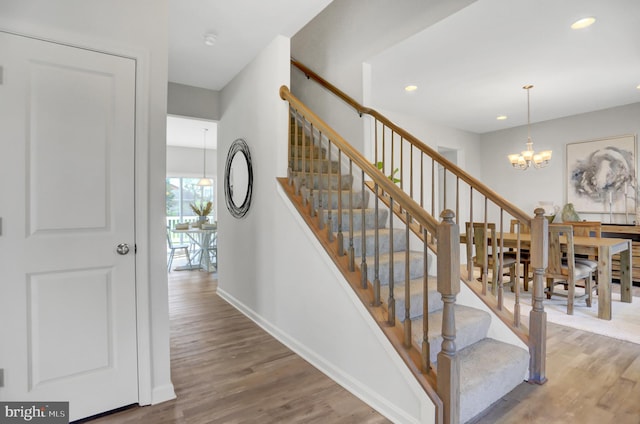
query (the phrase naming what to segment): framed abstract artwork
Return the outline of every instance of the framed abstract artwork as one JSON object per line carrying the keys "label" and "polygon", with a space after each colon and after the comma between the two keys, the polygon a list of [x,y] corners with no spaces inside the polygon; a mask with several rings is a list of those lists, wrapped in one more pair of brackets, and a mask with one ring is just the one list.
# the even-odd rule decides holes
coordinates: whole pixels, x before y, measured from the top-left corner
{"label": "framed abstract artwork", "polygon": [[618,213],[635,212],[637,187],[636,172],[636,140],[634,135],[625,135],[608,138],[567,144],[566,156],[567,162],[567,203],[573,203],[575,210],[579,212],[592,213]]}

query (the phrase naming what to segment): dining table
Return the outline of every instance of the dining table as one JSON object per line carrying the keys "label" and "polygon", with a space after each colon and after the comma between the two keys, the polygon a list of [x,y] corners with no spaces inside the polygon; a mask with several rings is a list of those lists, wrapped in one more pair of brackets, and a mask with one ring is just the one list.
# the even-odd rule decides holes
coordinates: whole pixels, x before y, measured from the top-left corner
{"label": "dining table", "polygon": [[[612,264],[614,255],[619,254],[620,262],[620,273],[619,277],[621,302],[632,303],[632,295],[631,291],[632,283],[631,261],[632,249],[632,244],[630,239],[580,236],[574,236],[574,254],[596,256],[598,264],[597,270],[598,276],[598,318],[611,321],[612,313]],[[525,233],[497,233],[497,243],[505,248],[519,248],[523,250],[530,250],[531,234]],[[461,233],[461,242],[466,243],[466,235]],[[518,236],[520,240],[518,246]]]}
{"label": "dining table", "polygon": [[[179,266],[173,269],[178,271],[183,270],[188,270],[201,269],[212,273],[217,267],[217,250],[216,246],[217,228],[199,228],[195,227],[186,229],[173,229],[172,232],[176,234],[185,234],[196,246],[196,250],[192,260],[192,265]],[[215,263],[212,260],[212,255],[216,258]]]}

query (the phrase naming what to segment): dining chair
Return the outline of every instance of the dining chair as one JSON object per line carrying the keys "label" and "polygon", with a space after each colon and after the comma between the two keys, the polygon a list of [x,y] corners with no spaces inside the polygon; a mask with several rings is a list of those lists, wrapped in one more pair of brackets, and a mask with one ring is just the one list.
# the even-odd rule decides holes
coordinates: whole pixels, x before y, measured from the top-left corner
{"label": "dining chair", "polygon": [[[573,226],[569,224],[549,224],[549,239],[548,266],[544,276],[547,278],[547,299],[555,295],[560,296],[567,296],[567,314],[573,315],[576,283],[580,281],[584,281],[585,292],[584,296],[579,297],[586,297],[586,306],[591,308],[593,287],[592,284],[592,271],[589,266],[576,262],[574,251],[574,233]],[[559,284],[567,287],[567,294],[556,293],[553,288]],[[566,245],[566,249],[562,247]]]}
{"label": "dining chair", "polygon": [[[485,257],[487,260],[486,265],[488,269],[492,269],[492,292],[495,294],[497,290],[498,272],[500,262],[495,223],[486,223],[486,231],[485,228],[485,223],[473,223],[472,227],[470,222],[466,222],[466,232],[467,240],[472,240],[472,243],[467,243],[467,260],[472,263],[474,267],[478,267],[484,270],[485,266]],[[514,252],[504,251],[502,264],[502,268],[509,268],[511,290],[514,290],[513,284],[515,283],[517,274],[516,271],[516,257]],[[471,244],[475,250],[475,257],[472,253]]]}
{"label": "dining chair", "polygon": [[191,259],[189,253],[189,244],[174,244],[171,239],[171,235],[169,227],[166,229],[167,241],[168,247],[170,251],[169,255],[167,268],[168,272],[171,272],[171,265],[174,258],[175,252],[183,250],[185,255],[190,269],[192,266]]}
{"label": "dining chair", "polygon": [[[599,221],[578,221],[570,223],[574,231],[574,236],[595,237],[600,238],[602,233],[602,223]],[[576,262],[590,267],[592,271],[593,281],[597,284],[597,262],[597,258],[594,256],[582,255],[576,254]]]}
{"label": "dining chair", "polygon": [[[574,236],[595,237],[600,238],[602,233],[601,226],[602,226],[601,222],[597,221],[581,221],[577,222],[570,222],[570,224],[573,228]],[[591,257],[584,255],[576,255],[576,261],[582,263],[591,267],[596,270],[597,267],[597,259],[591,255]]]}
{"label": "dining chair", "polygon": [[210,259],[210,263],[217,269],[217,232],[211,235],[208,252],[209,252]]}
{"label": "dining chair", "polygon": [[[523,272],[522,277],[524,290],[528,291],[529,276],[530,262],[530,251],[527,249],[520,249],[520,263],[523,267]],[[516,233],[519,225],[520,234],[530,234],[530,228],[528,225],[520,223],[517,219],[510,219],[510,233]],[[514,248],[509,250],[515,255],[517,252]]]}

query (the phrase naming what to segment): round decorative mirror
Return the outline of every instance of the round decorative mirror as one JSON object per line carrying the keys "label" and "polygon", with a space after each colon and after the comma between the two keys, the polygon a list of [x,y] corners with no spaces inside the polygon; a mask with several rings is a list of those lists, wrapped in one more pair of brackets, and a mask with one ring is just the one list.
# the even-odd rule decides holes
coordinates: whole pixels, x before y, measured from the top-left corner
{"label": "round decorative mirror", "polygon": [[237,139],[232,143],[227,156],[224,178],[224,188],[227,208],[234,217],[241,218],[247,213],[251,203],[252,193],[253,174],[250,154],[248,144],[242,139]]}

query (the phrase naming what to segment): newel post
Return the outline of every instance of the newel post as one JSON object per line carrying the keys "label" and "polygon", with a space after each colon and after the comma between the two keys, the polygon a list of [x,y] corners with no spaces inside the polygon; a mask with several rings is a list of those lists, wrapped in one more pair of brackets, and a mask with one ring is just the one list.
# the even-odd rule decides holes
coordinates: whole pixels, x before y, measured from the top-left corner
{"label": "newel post", "polygon": [[437,234],[437,287],[443,301],[442,335],[443,339],[442,348],[437,358],[437,392],[443,402],[444,408],[443,415],[445,424],[459,423],[460,407],[460,365],[455,342],[456,337],[454,308],[456,297],[460,290],[460,243],[459,228],[453,219],[455,215],[453,211],[446,209],[441,214],[442,221],[438,227]]}
{"label": "newel post", "polygon": [[530,354],[529,383],[543,384],[546,382],[546,345],[547,316],[543,304],[545,281],[544,275],[548,264],[548,221],[544,216],[544,209],[538,207],[534,212],[535,216],[531,223],[531,265],[533,272],[533,303],[529,321],[529,350]]}

